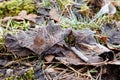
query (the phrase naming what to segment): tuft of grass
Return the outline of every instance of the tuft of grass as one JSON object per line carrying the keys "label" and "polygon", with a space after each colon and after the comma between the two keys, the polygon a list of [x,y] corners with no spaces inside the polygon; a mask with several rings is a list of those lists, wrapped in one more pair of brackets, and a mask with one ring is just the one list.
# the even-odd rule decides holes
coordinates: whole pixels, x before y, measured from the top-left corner
{"label": "tuft of grass", "polygon": [[68,7],[66,6],[72,5],[73,1],[74,0],[56,0],[58,4],[60,9],[63,10],[65,10],[63,9]]}
{"label": "tuft of grass", "polygon": [[30,22],[29,21],[25,22],[27,21],[22,21],[20,22],[12,20],[10,24],[11,31],[12,29],[13,31],[18,29],[21,30],[26,30],[24,31],[28,30],[29,26],[30,26]]}
{"label": "tuft of grass", "polygon": [[78,21],[76,17],[72,12],[72,17],[68,18],[62,18],[61,22],[59,23],[61,23],[63,28],[66,28],[71,27],[75,29],[79,29],[88,28],[95,29],[99,29],[103,26],[104,22],[110,22],[111,21],[109,17],[111,16],[107,15],[104,15],[98,18],[94,19],[92,19],[86,16],[87,17],[82,18],[82,16]]}
{"label": "tuft of grass", "polygon": [[0,27],[4,27],[5,29],[3,31],[3,35],[8,32],[12,32],[15,33],[20,30],[28,31],[27,30],[29,29],[30,23],[29,21],[24,21],[26,20],[22,21],[16,21],[12,19],[10,19],[5,23],[1,23],[2,25]]}

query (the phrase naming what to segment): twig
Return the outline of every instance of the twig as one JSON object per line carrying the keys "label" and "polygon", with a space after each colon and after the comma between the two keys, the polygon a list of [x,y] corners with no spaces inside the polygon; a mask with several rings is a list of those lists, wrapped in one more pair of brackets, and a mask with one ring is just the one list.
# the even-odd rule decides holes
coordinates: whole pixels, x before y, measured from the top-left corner
{"label": "twig", "polygon": [[[66,65],[67,67],[76,73],[77,73],[78,77],[80,76],[89,77],[89,75],[85,74],[83,74],[73,68],[73,67]],[[65,64],[64,63],[64,65],[65,65]]]}
{"label": "twig", "polygon": [[67,72],[68,68],[64,70],[55,77],[54,79],[57,79],[55,80],[59,79],[59,77],[63,75]]}
{"label": "twig", "polygon": [[79,55],[77,56],[83,60],[83,61],[88,62],[89,59],[85,56],[78,50],[74,47],[71,47],[71,50],[77,55]]}
{"label": "twig", "polygon": [[101,80],[102,71],[103,71],[102,67],[100,67],[100,71],[97,77],[96,76],[96,80]]}

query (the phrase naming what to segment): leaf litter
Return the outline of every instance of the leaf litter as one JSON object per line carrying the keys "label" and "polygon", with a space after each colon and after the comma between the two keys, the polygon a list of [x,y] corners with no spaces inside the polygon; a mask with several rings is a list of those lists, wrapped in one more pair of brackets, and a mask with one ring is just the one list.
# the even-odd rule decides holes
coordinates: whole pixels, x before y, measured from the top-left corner
{"label": "leaf litter", "polygon": [[[109,80],[107,79],[114,80],[119,80],[119,75],[120,57],[119,50],[120,42],[119,33],[120,35],[118,22],[111,23],[107,22],[105,22],[99,30],[100,31],[87,28],[81,30],[74,28],[60,28],[64,26],[61,24],[61,20],[66,19],[66,17],[71,16],[67,14],[74,14],[76,14],[73,16],[75,16],[79,19],[82,17],[83,21],[85,16],[86,15],[81,15],[85,13],[83,12],[78,12],[77,9],[80,10],[74,6],[70,9],[74,9],[74,13],[71,13],[69,10],[70,6],[62,4],[67,9],[66,12],[57,10],[58,9],[53,8],[43,7],[39,7],[37,10],[37,15],[35,14],[27,14],[27,12],[23,10],[18,15],[18,16],[9,17],[5,17],[2,21],[4,23],[8,22],[11,19],[15,21],[30,21],[32,26],[35,25],[35,28],[29,27],[28,31],[20,30],[19,30],[15,33],[11,32],[11,31],[4,34],[5,46],[7,50],[6,49],[7,54],[8,52],[12,54],[13,55],[6,55],[0,51],[0,67],[1,65],[0,72],[0,79],[10,78],[14,80],[14,79],[18,79],[19,80],[21,75],[24,79],[37,80],[41,79],[44,80]],[[101,8],[100,10],[93,18],[94,21],[96,21],[98,17],[102,16],[106,14],[106,13],[114,15],[116,11],[116,10],[115,6],[118,5],[112,2],[109,4],[103,3],[103,2],[98,0],[99,5],[96,5],[97,1],[93,0],[91,1],[87,0],[85,1],[89,1],[88,5],[92,5],[95,7]],[[37,29],[35,24],[41,26],[46,22],[46,25],[43,27],[39,27]],[[58,0],[58,4],[51,2],[55,6],[59,4],[59,0]],[[80,5],[82,4],[78,2],[78,3],[74,3],[77,7],[79,3]],[[61,19],[61,11],[63,16]],[[98,16],[95,20],[94,19],[97,15]],[[84,10],[88,11],[88,8]],[[107,7],[107,11],[105,10]],[[29,75],[28,77],[26,76]]]}

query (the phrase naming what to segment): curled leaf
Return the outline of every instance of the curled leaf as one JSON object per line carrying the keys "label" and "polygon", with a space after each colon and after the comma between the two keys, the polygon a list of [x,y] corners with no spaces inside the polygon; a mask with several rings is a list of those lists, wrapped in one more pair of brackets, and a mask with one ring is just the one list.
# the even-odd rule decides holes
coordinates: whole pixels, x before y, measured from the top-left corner
{"label": "curled leaf", "polygon": [[116,13],[116,9],[114,5],[110,3],[106,3],[108,4],[105,4],[95,16],[95,17],[99,17],[107,13],[108,14],[115,14]]}

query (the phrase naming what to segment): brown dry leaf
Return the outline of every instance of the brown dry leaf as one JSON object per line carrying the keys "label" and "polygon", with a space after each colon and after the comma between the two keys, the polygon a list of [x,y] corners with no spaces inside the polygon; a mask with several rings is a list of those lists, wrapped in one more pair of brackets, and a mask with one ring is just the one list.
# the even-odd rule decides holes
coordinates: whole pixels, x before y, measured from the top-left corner
{"label": "brown dry leaf", "polygon": [[5,18],[1,20],[4,22],[5,22],[11,19],[11,17],[5,17]]}
{"label": "brown dry leaf", "polygon": [[102,41],[106,44],[107,43],[108,37],[106,36],[101,36]]}
{"label": "brown dry leaf", "polygon": [[27,11],[23,10],[17,15],[22,17],[27,15]]}
{"label": "brown dry leaf", "polygon": [[64,41],[65,36],[70,32],[67,30],[62,30],[59,25],[49,25],[51,26],[44,27],[40,29],[35,30],[25,31],[26,32],[22,31],[20,32],[15,35],[7,34],[5,37],[5,42],[6,42],[5,44],[8,50],[9,51],[14,53],[18,55],[19,56],[27,56],[33,53],[35,53],[41,55],[41,53],[42,53],[48,50],[56,44],[60,42]]}
{"label": "brown dry leaf", "polygon": [[6,17],[3,19],[1,20],[4,22],[6,22],[11,19],[19,21],[23,21],[24,19],[24,18],[19,16],[16,16],[12,17]]}
{"label": "brown dry leaf", "polygon": [[25,19],[34,23],[36,23],[36,18],[39,17],[35,14],[29,14],[23,18],[25,18]]}
{"label": "brown dry leaf", "polygon": [[86,63],[84,62],[78,58],[74,59],[76,58],[68,57],[55,57],[56,60],[61,61],[59,62],[66,64],[67,65],[71,64],[69,65],[82,65]]}
{"label": "brown dry leaf", "polygon": [[51,62],[55,57],[54,55],[47,55],[46,57],[45,55],[45,59],[47,62]]}
{"label": "brown dry leaf", "polygon": [[[26,48],[25,47],[23,48],[22,46],[20,46],[20,44],[18,40],[17,37],[11,34],[8,34],[5,36],[5,44],[6,44],[7,50],[11,52],[12,52],[18,55],[18,56],[27,56],[33,53],[32,51]],[[27,38],[27,35],[24,35],[24,32],[21,32],[21,35],[23,35],[23,36],[19,36],[20,38],[24,38],[26,36],[26,38],[27,38],[26,41],[27,41],[27,39],[30,40],[33,38],[31,37],[31,39],[29,37]]]}
{"label": "brown dry leaf", "polygon": [[[15,16],[10,18],[13,20],[20,21],[26,20],[22,17],[20,16]],[[9,20],[9,19],[8,18],[8,20]]]}
{"label": "brown dry leaf", "polygon": [[40,17],[35,14],[28,14],[27,16],[27,12],[24,10],[22,10],[18,15],[18,16],[9,17],[5,17],[5,18],[1,20],[4,22],[5,22],[11,19],[18,21],[20,21],[27,20],[31,22],[36,23],[36,18],[38,17]]}
{"label": "brown dry leaf", "polygon": [[[112,55],[113,54],[109,49],[102,45],[96,42],[95,38],[93,37],[95,36],[94,33],[94,32],[89,29],[84,29],[86,30],[73,30],[73,36],[74,34],[76,38],[75,39],[75,43],[74,41],[76,48],[77,49],[88,58],[90,63],[91,63],[94,62],[92,63],[99,61],[97,62],[101,62],[102,59],[101,58],[99,55],[105,54]],[[115,57],[109,58],[106,56],[106,57],[111,60]]]}
{"label": "brown dry leaf", "polygon": [[57,9],[51,9],[49,13],[49,14],[51,18],[52,19],[58,22],[59,22],[59,15],[56,10]]}
{"label": "brown dry leaf", "polygon": [[[104,46],[101,45],[97,43],[94,37],[94,32],[89,29],[79,30],[72,30],[71,32],[71,29],[61,29],[59,25],[49,25],[49,26],[41,28],[42,29],[38,29],[27,31],[23,31],[19,32],[15,35],[6,34],[5,39],[6,43],[5,44],[8,50],[9,51],[18,55],[19,56],[27,56],[31,54],[35,54],[47,56],[49,54],[55,55],[53,56],[49,56],[49,60],[46,58],[47,61],[50,61],[56,56],[57,57],[64,57],[69,60],[68,64],[79,64],[86,63],[80,59],[74,52],[70,52],[72,46],[75,46],[78,51],[79,51],[90,60],[89,61],[88,63],[95,63],[102,62],[104,58],[106,61],[106,57],[111,60],[114,58],[112,56],[111,58],[112,53],[109,49]],[[68,38],[68,42],[65,42],[65,38]],[[63,58],[62,60],[64,60]],[[110,55],[110,58],[109,56]]]}

